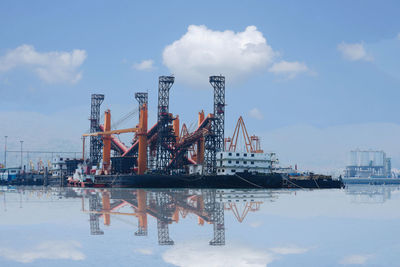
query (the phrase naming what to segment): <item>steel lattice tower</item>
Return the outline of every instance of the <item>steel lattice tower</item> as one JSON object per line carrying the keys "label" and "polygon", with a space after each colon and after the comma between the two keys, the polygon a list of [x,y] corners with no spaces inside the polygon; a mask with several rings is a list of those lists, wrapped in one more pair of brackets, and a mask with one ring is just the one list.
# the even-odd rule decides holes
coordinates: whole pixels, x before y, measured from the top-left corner
{"label": "steel lattice tower", "polygon": [[136,93],[135,94],[135,98],[138,102],[139,106],[139,118],[140,116],[140,111],[143,105],[144,104],[148,105],[148,93],[146,92],[138,92]]}
{"label": "steel lattice tower", "polygon": [[[104,99],[104,95],[102,94],[92,94],[91,97],[91,104],[90,127],[90,131],[91,133],[98,132],[99,130],[100,118],[100,107]],[[101,161],[102,155],[101,148],[102,150],[102,141],[100,136],[90,136],[90,158],[92,165],[96,165]]]}
{"label": "steel lattice tower", "polygon": [[225,108],[225,76],[210,76],[209,79],[210,84],[214,87],[214,120],[212,121],[210,133],[205,137],[205,153],[204,157],[205,167],[205,174],[212,174],[216,173],[216,152],[223,150],[224,146],[224,130]]}
{"label": "steel lattice tower", "polygon": [[[99,215],[97,214],[90,213],[90,231],[91,235],[102,235],[105,233],[100,229],[99,222]],[[89,210],[92,211],[100,211],[101,209],[99,196],[96,194],[94,195],[89,195]]]}
{"label": "steel lattice tower", "polygon": [[169,112],[169,91],[172,86],[174,82],[174,76],[159,76],[158,101],[158,132],[156,158],[156,170],[159,172],[166,172],[166,168],[168,164],[171,159],[171,151],[173,144],[176,140],[172,127],[172,123],[173,119]]}
{"label": "steel lattice tower", "polygon": [[216,152],[223,151],[224,147],[224,131],[225,109],[225,76],[210,76],[209,79],[210,84],[214,87],[214,116],[216,120],[213,123],[214,133],[216,136]]}
{"label": "steel lattice tower", "polygon": [[205,136],[204,157],[204,173],[207,175],[215,174],[216,172],[216,136],[214,133],[213,126],[214,122],[212,122],[210,132]]}

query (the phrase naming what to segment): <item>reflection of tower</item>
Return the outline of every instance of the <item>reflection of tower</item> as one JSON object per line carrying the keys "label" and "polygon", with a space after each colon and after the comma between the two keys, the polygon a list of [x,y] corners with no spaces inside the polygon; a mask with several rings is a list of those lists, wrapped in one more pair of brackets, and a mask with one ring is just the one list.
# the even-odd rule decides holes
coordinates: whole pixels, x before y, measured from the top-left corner
{"label": "reflection of tower", "polygon": [[204,205],[205,211],[210,214],[211,220],[213,224],[214,234],[214,238],[208,243],[211,245],[225,245],[225,238],[224,215],[224,207],[223,203],[216,202],[216,189],[212,190],[203,190]]}
{"label": "reflection of tower", "polygon": [[174,207],[171,202],[171,199],[169,195],[163,192],[156,192],[156,199],[157,209],[159,213],[159,215],[157,219],[158,237],[159,245],[174,245],[174,241],[170,239],[169,234],[169,229],[168,225],[171,219],[171,214],[175,211]]}
{"label": "reflection of tower", "polygon": [[[90,229],[91,235],[102,235],[105,233],[100,229],[99,222],[99,216],[101,215],[94,213],[90,213]],[[98,194],[93,194],[89,195],[89,210],[92,211],[100,211],[101,209],[100,200]]]}
{"label": "reflection of tower", "polygon": [[146,195],[146,191],[142,189],[138,189],[136,193],[137,199],[137,210],[139,223],[138,224],[138,229],[135,233],[136,236],[147,236],[147,212],[146,214],[147,206],[146,199],[147,199]]}

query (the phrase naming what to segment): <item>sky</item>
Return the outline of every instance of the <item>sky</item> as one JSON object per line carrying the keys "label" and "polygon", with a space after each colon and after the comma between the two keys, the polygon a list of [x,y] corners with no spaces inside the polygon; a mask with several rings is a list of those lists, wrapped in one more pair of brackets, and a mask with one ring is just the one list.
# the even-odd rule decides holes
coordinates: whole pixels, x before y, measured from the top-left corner
{"label": "sky", "polygon": [[[226,136],[232,135],[237,119],[242,115],[249,132],[261,136],[263,150],[276,152],[282,164],[291,165],[298,164],[300,169],[333,172],[345,166],[349,151],[356,148],[384,150],[393,160],[393,168],[400,168],[400,146],[397,138],[400,134],[400,119],[397,115],[400,83],[400,25],[398,1],[387,1],[383,4],[375,1],[336,1],[328,3],[319,1],[202,1],[194,4],[183,1],[117,1],[70,1],[61,3],[50,1],[0,1],[0,141],[4,145],[3,136],[7,135],[10,150],[18,150],[22,139],[25,150],[81,151],[80,135],[89,129],[90,97],[91,93],[103,93],[106,97],[101,109],[111,108],[114,121],[137,107],[134,92],[145,91],[149,92],[150,126],[155,122],[156,113],[158,76],[174,74],[175,82],[170,92],[170,111],[188,125],[196,122],[198,111],[212,112],[213,91],[207,80],[210,75],[226,75]],[[138,119],[127,122],[126,126],[136,125]],[[17,155],[10,154],[10,161],[17,161]]]}

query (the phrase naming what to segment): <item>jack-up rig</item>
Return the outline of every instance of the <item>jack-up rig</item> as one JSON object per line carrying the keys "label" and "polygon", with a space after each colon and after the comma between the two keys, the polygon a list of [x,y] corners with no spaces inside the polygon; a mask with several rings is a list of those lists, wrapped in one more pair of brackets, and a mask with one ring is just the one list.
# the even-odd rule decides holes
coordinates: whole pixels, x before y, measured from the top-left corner
{"label": "jack-up rig", "polygon": [[[210,76],[209,80],[214,92],[213,112],[205,116],[204,111],[199,112],[198,117],[197,128],[190,133],[185,124],[180,125],[179,116],[169,112],[169,93],[176,77],[170,76],[160,76],[158,83],[158,94],[157,123],[148,129],[148,92],[136,92],[135,97],[139,106],[139,123],[136,127],[123,129],[112,129],[110,109],[105,111],[103,125],[100,121],[100,108],[105,95],[93,94],[91,100],[90,133],[83,134],[83,151],[82,156],[84,164],[79,165],[73,177],[68,177],[68,185],[73,186],[156,188],[187,188],[191,187],[208,188],[281,188],[285,178],[282,174],[274,171],[275,155],[270,153],[264,153],[260,145],[260,139],[256,136],[249,136],[242,117],[240,117],[232,138],[225,138],[225,76]],[[116,136],[123,133],[135,133],[131,146],[127,146]],[[244,139],[246,152],[241,152],[236,151],[240,128]],[[90,159],[84,159],[85,137],[90,137]],[[324,187],[324,185],[313,179],[310,187]]]}

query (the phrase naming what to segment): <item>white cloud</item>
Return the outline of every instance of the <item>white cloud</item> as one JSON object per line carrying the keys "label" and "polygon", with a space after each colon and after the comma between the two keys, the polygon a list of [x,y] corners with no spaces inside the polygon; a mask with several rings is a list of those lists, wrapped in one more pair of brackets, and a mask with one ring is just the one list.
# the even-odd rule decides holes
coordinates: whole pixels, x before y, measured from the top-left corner
{"label": "white cloud", "polygon": [[280,62],[275,63],[267,70],[277,75],[283,75],[291,79],[297,76],[298,74],[310,72],[311,73],[309,69],[304,62],[296,62],[298,61],[292,62],[284,61],[280,61]]}
{"label": "white cloud", "polygon": [[354,61],[364,60],[365,61],[372,61],[373,57],[367,53],[363,43],[356,43],[350,44],[343,42],[337,46],[337,49],[341,52],[343,57],[347,60]]}
{"label": "white cloud", "polygon": [[284,255],[291,254],[303,254],[309,251],[309,248],[300,247],[292,245],[293,246],[279,247],[271,248],[270,250],[275,253],[278,254]]}
{"label": "white cloud", "polygon": [[37,52],[33,46],[24,44],[12,50],[7,52],[4,56],[0,57],[0,72],[5,72],[20,67],[25,67],[35,72],[39,77],[39,78],[48,83],[66,82],[75,83],[79,81],[82,77],[82,72],[77,70],[83,63],[87,56],[86,51],[77,49],[70,52],[61,52],[57,51],[47,52]]}
{"label": "white cloud", "polygon": [[400,40],[400,33],[397,34],[397,39]]}
{"label": "white cloud", "polygon": [[367,261],[369,259],[374,255],[368,254],[355,254],[353,255],[347,256],[342,259],[341,259],[339,263],[345,265],[364,265]]}
{"label": "white cloud", "polygon": [[133,64],[133,68],[135,68],[137,70],[144,71],[148,71],[154,69],[154,61],[150,59],[148,60],[143,60],[142,62]]}
{"label": "white cloud", "polygon": [[153,253],[154,252],[150,249],[142,248],[138,249],[136,249],[135,252],[145,255],[152,255]]}
{"label": "white cloud", "polygon": [[85,259],[85,255],[82,253],[81,248],[82,247],[80,243],[75,241],[47,241],[43,242],[29,250],[17,250],[8,248],[0,247],[0,256],[9,260],[24,263],[30,263],[36,260],[41,259],[67,259],[76,261]]}
{"label": "white cloud", "polygon": [[254,108],[249,111],[249,116],[258,120],[262,120],[263,119],[263,115],[259,109],[258,108]]}
{"label": "white cloud", "polygon": [[217,75],[221,74],[227,77],[230,81],[242,78],[256,71],[263,70],[274,62],[279,56],[267,42],[266,38],[263,35],[255,26],[249,26],[242,32],[234,32],[230,30],[222,31],[216,31],[209,29],[205,26],[190,25],[186,33],[178,40],[167,46],[163,52],[163,62],[177,78],[192,83],[206,83],[209,75]]}

